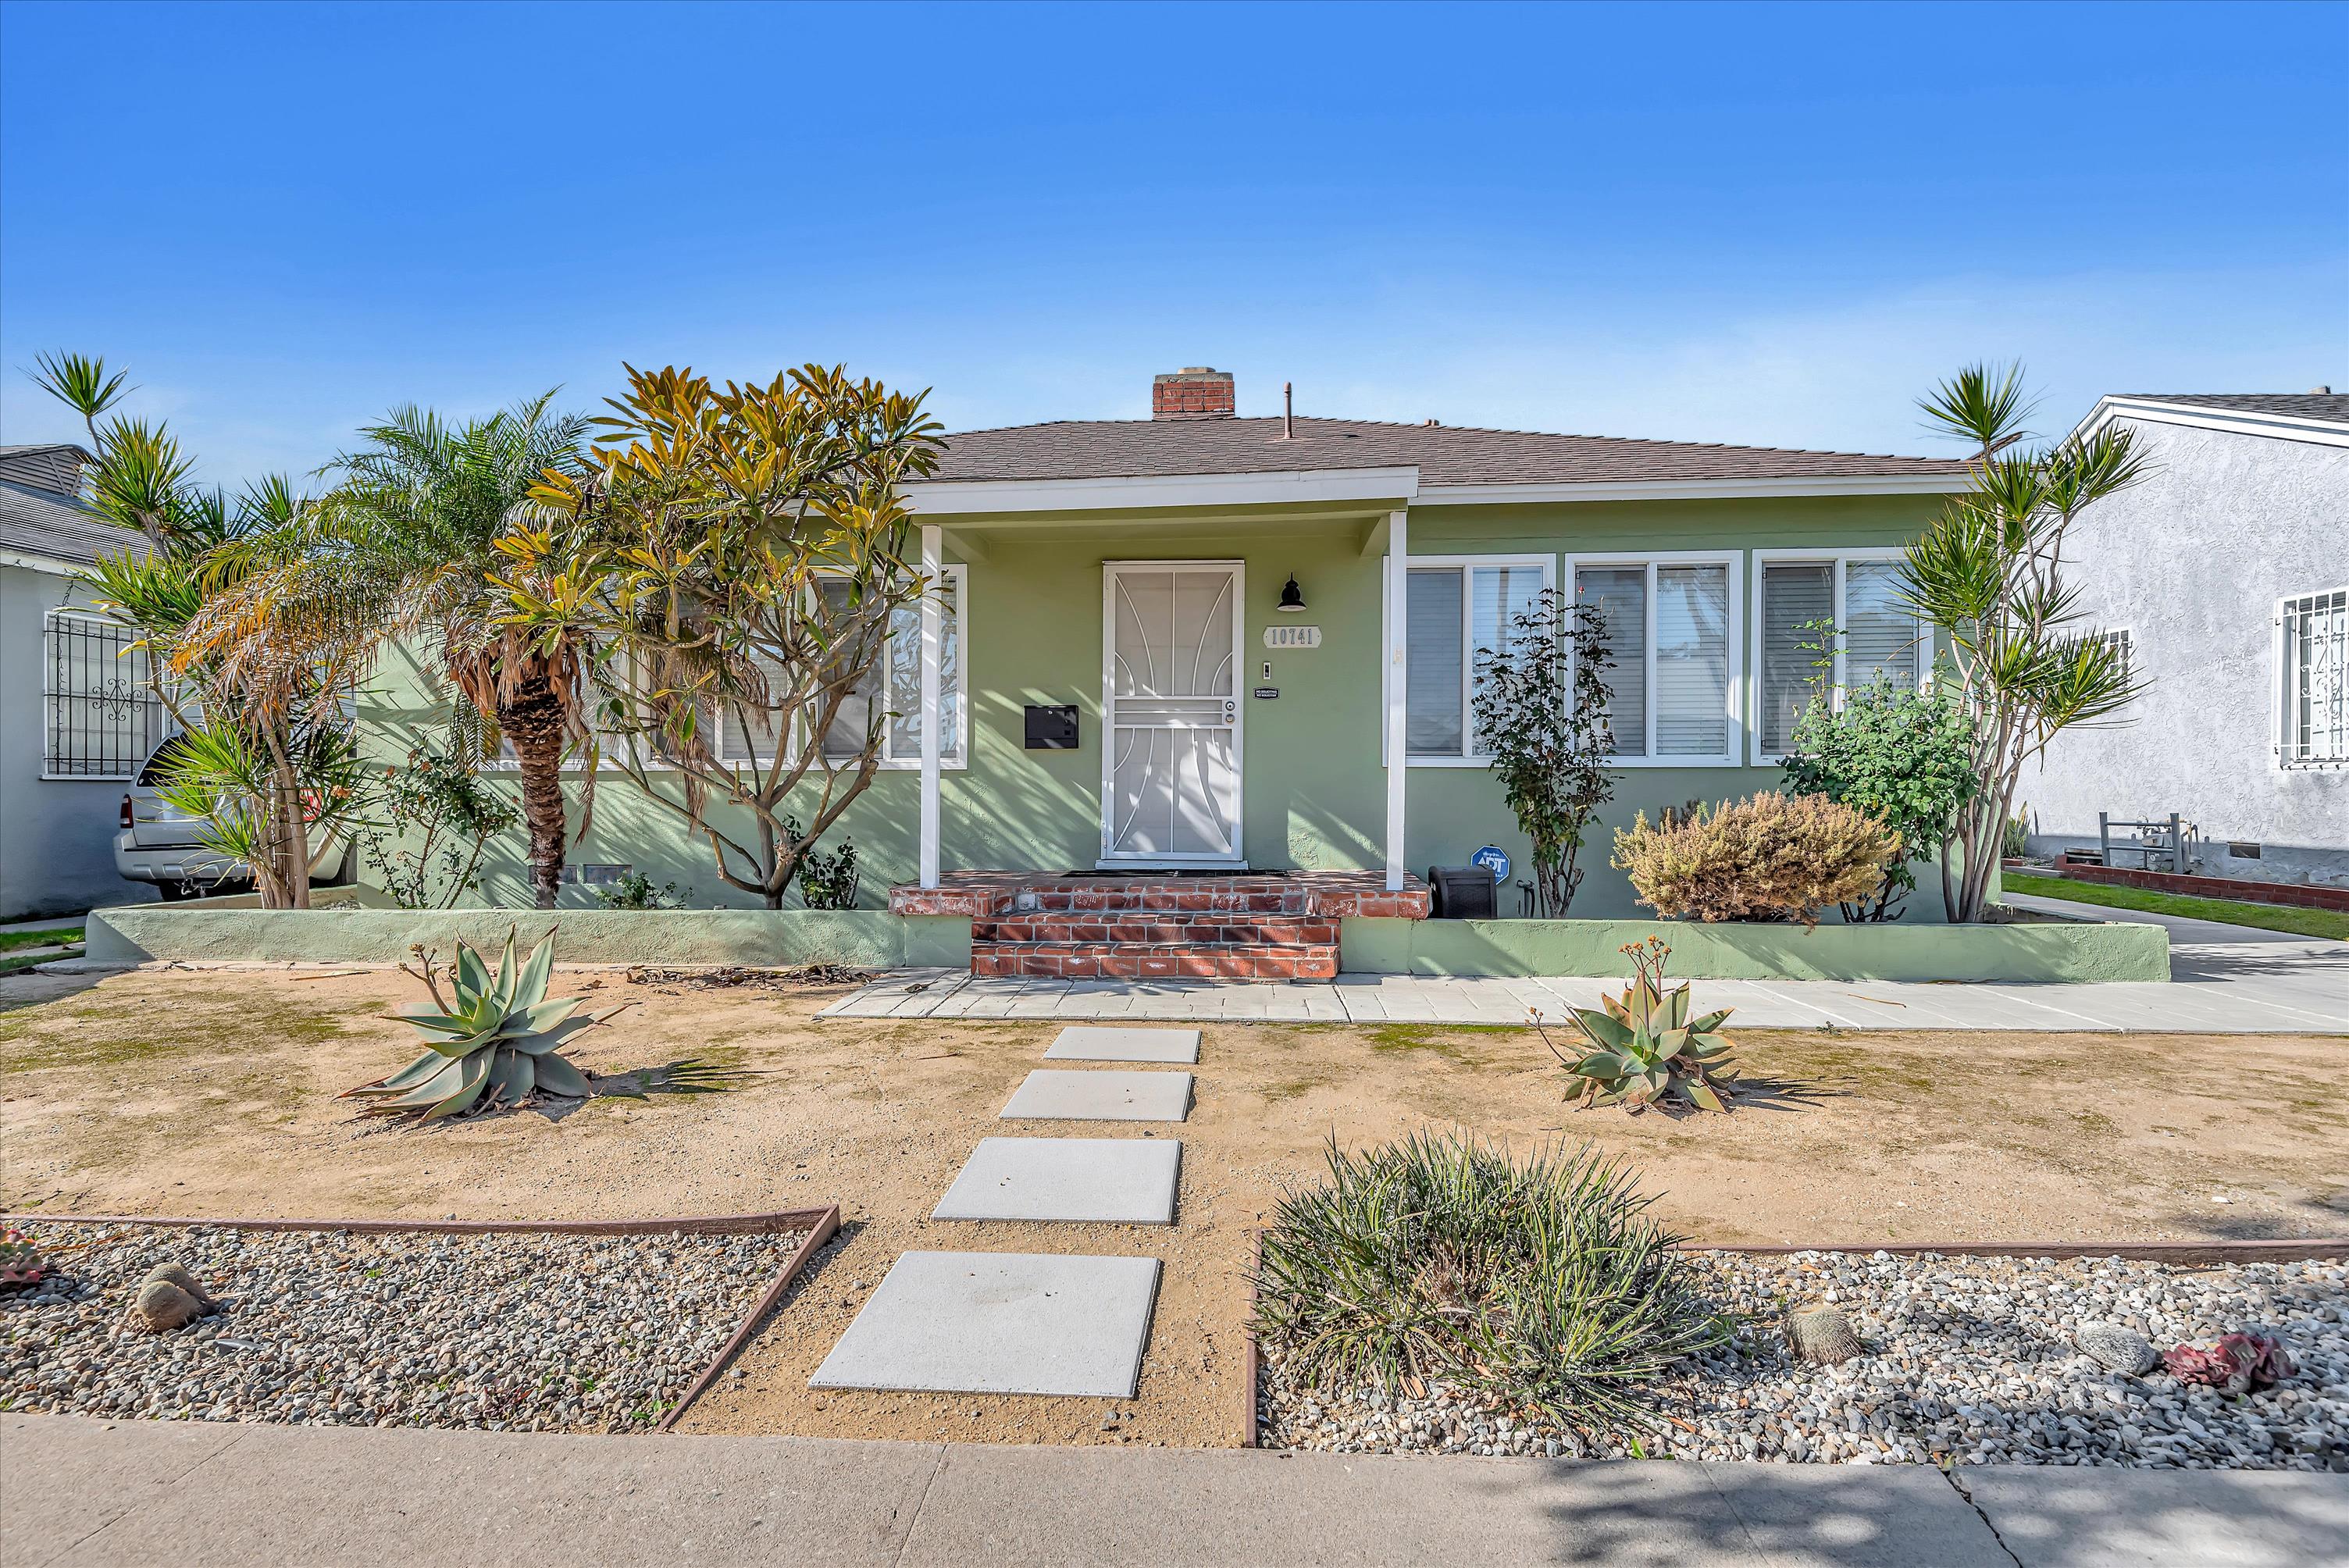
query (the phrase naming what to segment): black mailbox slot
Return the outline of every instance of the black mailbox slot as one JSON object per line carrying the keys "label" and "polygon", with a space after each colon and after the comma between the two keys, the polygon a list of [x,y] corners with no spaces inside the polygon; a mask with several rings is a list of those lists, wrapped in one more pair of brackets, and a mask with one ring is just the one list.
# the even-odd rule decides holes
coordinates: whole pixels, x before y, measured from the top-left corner
{"label": "black mailbox slot", "polygon": [[1073,749],[1079,746],[1078,710],[1074,705],[1028,705],[1025,708],[1025,748],[1029,749]]}

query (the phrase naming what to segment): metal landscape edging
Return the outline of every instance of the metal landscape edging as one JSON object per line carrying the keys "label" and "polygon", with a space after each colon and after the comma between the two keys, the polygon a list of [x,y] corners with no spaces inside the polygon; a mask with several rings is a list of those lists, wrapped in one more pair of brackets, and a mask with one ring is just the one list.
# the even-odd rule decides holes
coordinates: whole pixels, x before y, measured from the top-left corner
{"label": "metal landscape edging", "polygon": [[835,1202],[825,1207],[726,1215],[595,1221],[438,1221],[217,1218],[213,1217],[60,1214],[28,1212],[0,1212],[0,1223],[123,1225],[276,1231],[345,1231],[373,1235],[408,1232],[464,1235],[519,1233],[587,1235],[719,1234],[807,1233],[805,1238],[709,1363],[653,1430],[666,1434],[748,1343],[761,1322],[781,1299],[812,1254],[839,1233],[840,1209]]}

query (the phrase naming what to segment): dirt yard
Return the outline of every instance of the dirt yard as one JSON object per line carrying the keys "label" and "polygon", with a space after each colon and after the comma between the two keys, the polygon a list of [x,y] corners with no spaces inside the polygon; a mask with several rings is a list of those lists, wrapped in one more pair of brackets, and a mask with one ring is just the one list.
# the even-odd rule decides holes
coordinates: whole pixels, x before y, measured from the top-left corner
{"label": "dirt yard", "polygon": [[[1570,1109],[1553,1059],[1528,1031],[1431,1026],[1207,1026],[1190,1121],[1181,1126],[1021,1123],[1036,1134],[1182,1138],[1185,1152],[1174,1228],[931,1222],[928,1212],[1055,1031],[1050,1024],[813,1020],[838,991],[698,990],[631,985],[617,972],[566,972],[556,991],[635,1006],[573,1052],[595,1073],[654,1072],[647,1099],[595,1099],[556,1119],[527,1110],[410,1130],[357,1118],[334,1093],[405,1063],[407,1029],[383,1016],[417,993],[398,973],[213,970],[0,978],[0,1197],[8,1210],[235,1216],[608,1217],[842,1205],[846,1228],[721,1387],[695,1408],[688,1429],[1061,1442],[1229,1445],[1241,1436],[1242,1280],[1253,1233],[1286,1183],[1311,1178],[1329,1138],[1352,1145],[1453,1124],[1517,1141],[1589,1139],[1638,1162],[1663,1220],[1695,1241],[1866,1244],[1921,1239],[2155,1239],[2349,1233],[2349,1106],[2339,1091],[2348,1044],[2338,1038],[1737,1031],[1750,1093],[1733,1116],[1679,1119]],[[1138,1399],[1127,1401],[811,1392],[806,1379],[899,1252],[916,1248],[1151,1253],[1167,1265]],[[719,1095],[660,1092],[658,1070],[689,1057],[745,1071],[740,1088]]]}

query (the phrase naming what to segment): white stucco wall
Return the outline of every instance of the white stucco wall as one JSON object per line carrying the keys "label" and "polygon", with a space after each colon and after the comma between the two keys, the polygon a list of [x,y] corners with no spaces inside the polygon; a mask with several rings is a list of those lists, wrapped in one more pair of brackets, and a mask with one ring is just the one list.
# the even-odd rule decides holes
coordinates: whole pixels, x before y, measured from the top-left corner
{"label": "white stucco wall", "polygon": [[[2061,734],[2040,769],[2027,769],[2021,785],[2041,852],[2096,841],[2097,813],[2151,820],[2177,811],[2199,830],[2200,872],[2213,875],[2349,883],[2349,770],[2283,769],[2275,761],[2274,726],[2280,702],[2274,639],[2280,598],[2349,585],[2349,448],[2141,420],[2128,422],[2156,469],[2147,480],[2082,514],[2065,551],[2091,625],[2130,630],[2137,669],[2152,683],[2120,727]],[[2260,859],[2237,859],[2227,851],[2228,840],[2260,843]]]}

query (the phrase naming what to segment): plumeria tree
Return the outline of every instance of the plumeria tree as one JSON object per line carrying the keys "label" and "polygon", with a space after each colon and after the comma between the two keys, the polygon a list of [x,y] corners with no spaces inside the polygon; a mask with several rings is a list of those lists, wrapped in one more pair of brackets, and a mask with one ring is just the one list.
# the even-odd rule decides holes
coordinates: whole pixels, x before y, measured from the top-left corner
{"label": "plumeria tree", "polygon": [[1941,872],[1945,912],[1951,922],[1981,920],[1994,882],[2003,835],[2022,769],[2064,729],[2115,722],[2143,688],[2120,652],[2085,623],[2077,589],[2066,580],[2064,555],[2067,534],[2082,511],[2142,480],[2147,468],[2126,427],[2112,425],[2042,448],[2026,446],[2029,412],[2020,366],[1973,366],[1940,385],[1920,405],[1932,427],[1973,447],[1971,489],[1954,500],[1904,554],[1903,586],[1912,605],[1945,635],[1950,652],[1946,672],[1970,727],[1968,758],[1977,786],[1957,808]]}
{"label": "plumeria tree", "polygon": [[528,639],[552,636],[585,619],[593,624],[610,757],[648,798],[678,816],[710,846],[719,879],[777,907],[814,846],[877,775],[890,717],[886,676],[892,634],[943,586],[923,576],[908,552],[912,527],[896,486],[934,472],[941,442],[923,398],[812,364],[758,385],[719,387],[688,369],[628,370],[628,389],[596,423],[595,459],[585,475],[550,471],[533,496],[545,521],[505,541],[510,567],[501,584],[517,608],[502,624]]}

